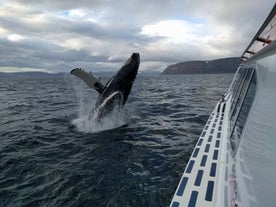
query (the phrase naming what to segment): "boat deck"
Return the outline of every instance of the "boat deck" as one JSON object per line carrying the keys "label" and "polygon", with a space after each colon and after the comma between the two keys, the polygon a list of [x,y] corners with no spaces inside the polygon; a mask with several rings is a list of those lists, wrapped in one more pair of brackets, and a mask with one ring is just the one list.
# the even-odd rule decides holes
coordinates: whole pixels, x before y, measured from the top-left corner
{"label": "boat deck", "polygon": [[223,126],[228,122],[225,118],[225,114],[227,102],[228,97],[224,100],[219,101],[217,105],[208,120],[200,136],[192,154],[177,188],[175,194],[173,198],[170,206],[173,207],[186,206],[190,207],[197,206],[205,206],[203,207],[213,206],[216,201],[216,193],[218,189],[218,184],[219,174],[225,172],[218,172],[226,169],[219,165],[223,164],[220,157],[222,153],[221,152],[227,144],[227,141],[222,142],[222,139],[228,139],[223,136],[223,130]]}

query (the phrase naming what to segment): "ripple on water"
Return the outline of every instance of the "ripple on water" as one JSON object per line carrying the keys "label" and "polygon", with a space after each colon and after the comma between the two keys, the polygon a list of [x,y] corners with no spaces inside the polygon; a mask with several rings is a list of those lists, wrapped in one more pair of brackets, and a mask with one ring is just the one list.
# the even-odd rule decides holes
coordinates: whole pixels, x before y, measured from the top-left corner
{"label": "ripple on water", "polygon": [[103,126],[98,130],[94,130],[89,119],[81,120],[92,108],[97,95],[78,80],[68,75],[63,79],[26,79],[0,80],[1,99],[0,108],[0,206],[10,207],[23,206],[117,206],[168,206],[183,171],[203,126],[219,97],[227,88],[233,76],[218,75],[206,76],[163,76],[137,77],[124,112],[126,116],[122,123],[116,118],[109,120],[113,127]]}

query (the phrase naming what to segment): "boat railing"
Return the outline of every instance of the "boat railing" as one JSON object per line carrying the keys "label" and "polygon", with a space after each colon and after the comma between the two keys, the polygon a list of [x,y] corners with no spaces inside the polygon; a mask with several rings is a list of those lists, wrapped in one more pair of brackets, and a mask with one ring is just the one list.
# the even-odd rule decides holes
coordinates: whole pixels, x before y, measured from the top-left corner
{"label": "boat railing", "polygon": [[242,57],[241,61],[243,62],[251,58],[252,57],[262,49],[271,43],[276,39],[276,4],[274,4],[274,6],[272,10],[263,24],[260,28],[259,30],[253,38],[248,46],[243,53],[241,59]]}

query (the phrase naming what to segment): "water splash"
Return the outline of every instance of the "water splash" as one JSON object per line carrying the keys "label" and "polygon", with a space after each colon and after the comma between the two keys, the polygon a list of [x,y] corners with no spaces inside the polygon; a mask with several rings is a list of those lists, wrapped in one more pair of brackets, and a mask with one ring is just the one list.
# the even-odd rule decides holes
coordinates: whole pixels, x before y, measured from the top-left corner
{"label": "water splash", "polygon": [[98,117],[98,112],[96,111],[92,111],[92,113],[84,116],[80,116],[80,117],[72,121],[72,124],[80,131],[86,133],[93,133],[112,129],[117,128],[127,123],[127,113],[123,110],[119,109],[119,107],[115,107],[112,111],[105,116],[100,119]]}
{"label": "water splash", "polygon": [[[99,106],[100,110],[95,110],[94,107],[97,98],[97,94],[85,85],[82,83],[80,83],[73,78],[72,83],[72,88],[76,91],[77,95],[77,99],[79,103],[78,106],[78,118],[74,119],[71,123],[76,127],[78,131],[86,133],[93,133],[112,129],[117,128],[121,126],[126,124],[128,120],[128,113],[120,107],[121,103],[120,101],[114,102],[116,105],[113,109],[102,117],[101,117],[103,113],[101,109],[105,106]],[[117,93],[115,93],[105,99],[108,100],[104,101],[102,105],[109,104],[108,101],[117,96],[119,97]]]}

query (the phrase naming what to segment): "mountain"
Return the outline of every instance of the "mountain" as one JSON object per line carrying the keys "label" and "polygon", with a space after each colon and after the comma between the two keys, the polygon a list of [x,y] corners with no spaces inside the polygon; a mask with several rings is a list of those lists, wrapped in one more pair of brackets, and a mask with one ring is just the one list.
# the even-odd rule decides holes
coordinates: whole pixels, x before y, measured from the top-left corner
{"label": "mountain", "polygon": [[65,73],[54,73],[56,74],[41,72],[20,72],[10,73],[6,73],[0,72],[0,78],[57,78],[64,77]]}
{"label": "mountain", "polygon": [[168,66],[162,73],[162,75],[171,75],[192,74],[206,74],[227,73],[235,73],[235,72],[237,68],[240,63],[240,57],[230,57],[232,58],[227,58],[219,59],[208,61],[191,61],[183,62]]}

